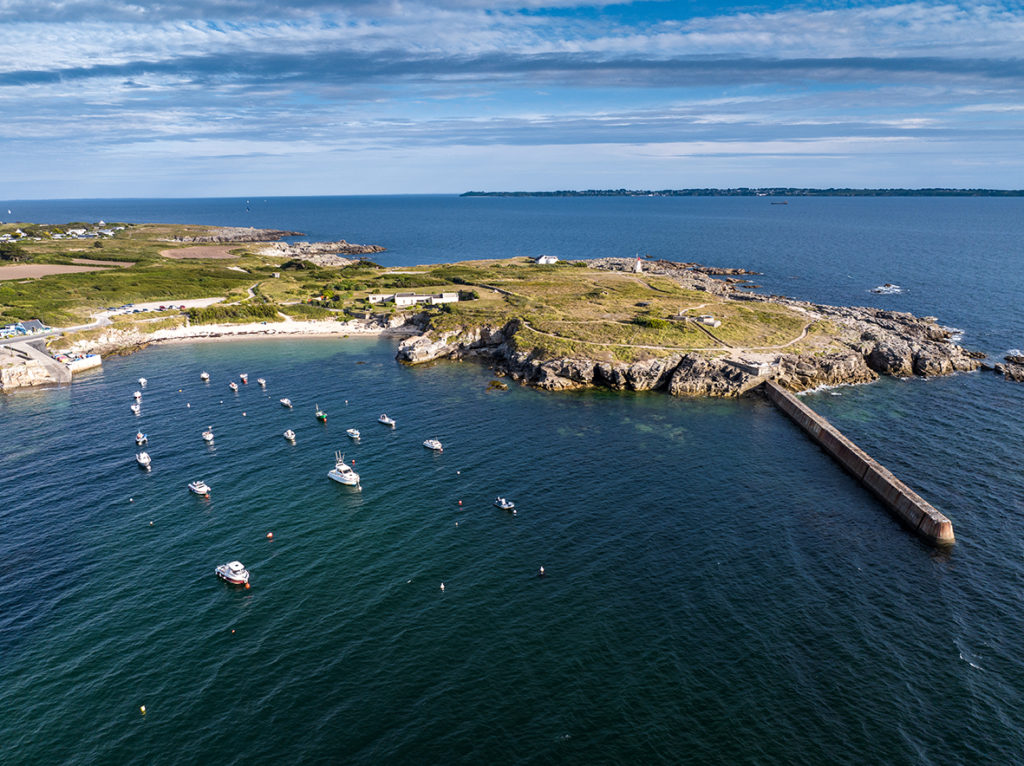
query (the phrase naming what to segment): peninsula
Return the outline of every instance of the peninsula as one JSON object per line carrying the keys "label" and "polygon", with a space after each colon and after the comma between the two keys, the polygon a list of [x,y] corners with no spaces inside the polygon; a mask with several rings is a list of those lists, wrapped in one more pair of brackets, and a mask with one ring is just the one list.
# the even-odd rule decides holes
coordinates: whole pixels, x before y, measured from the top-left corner
{"label": "peninsula", "polygon": [[[598,387],[634,390],[663,390],[673,395],[739,396],[770,380],[791,391],[872,381],[880,375],[931,376],[978,369],[982,355],[962,348],[936,318],[864,307],[838,307],[757,294],[744,269],[659,260],[608,258],[565,262],[553,257],[513,258],[387,269],[362,257],[384,249],[377,245],[269,241],[294,233],[155,225],[120,225],[101,237],[66,236],[67,228],[20,224],[18,241],[4,250],[22,262],[17,267],[0,266],[0,325],[31,320],[64,330],[39,339],[53,357],[75,360],[86,354],[120,353],[161,341],[250,335],[390,332],[407,336],[398,347],[398,361],[412,365],[443,359],[479,359],[512,379],[546,390]],[[15,375],[33,360],[13,354],[0,356],[0,387],[54,381],[44,375]],[[5,270],[29,266],[39,269],[35,279],[5,278]],[[1011,378],[1024,367],[1010,359],[999,371]],[[64,273],[71,264],[88,270]]]}
{"label": "peninsula", "polygon": [[596,190],[516,191],[467,191],[459,196],[465,197],[921,197],[1024,197],[1024,190],[933,188],[813,188],[791,187],[736,187],[732,188],[698,188],[651,190],[612,189]]}

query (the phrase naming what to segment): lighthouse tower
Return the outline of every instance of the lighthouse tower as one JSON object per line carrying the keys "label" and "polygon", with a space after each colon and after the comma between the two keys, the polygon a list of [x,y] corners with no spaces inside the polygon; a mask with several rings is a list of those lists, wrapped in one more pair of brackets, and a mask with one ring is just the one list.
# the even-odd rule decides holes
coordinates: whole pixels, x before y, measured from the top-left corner
{"label": "lighthouse tower", "polygon": [[642,273],[642,264],[641,259],[638,253],[637,254],[635,263],[633,267],[633,273]]}

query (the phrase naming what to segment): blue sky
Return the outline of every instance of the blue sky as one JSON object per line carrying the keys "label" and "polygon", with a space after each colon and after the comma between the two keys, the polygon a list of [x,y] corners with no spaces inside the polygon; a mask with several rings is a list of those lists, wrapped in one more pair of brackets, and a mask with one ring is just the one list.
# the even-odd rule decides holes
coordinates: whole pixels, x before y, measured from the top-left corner
{"label": "blue sky", "polygon": [[470,189],[673,188],[713,186],[1024,187],[1024,5],[1020,2],[770,2],[731,5],[707,2],[594,3],[571,0],[436,0],[432,2],[295,0],[284,8],[264,0],[0,0],[0,198],[455,193]]}

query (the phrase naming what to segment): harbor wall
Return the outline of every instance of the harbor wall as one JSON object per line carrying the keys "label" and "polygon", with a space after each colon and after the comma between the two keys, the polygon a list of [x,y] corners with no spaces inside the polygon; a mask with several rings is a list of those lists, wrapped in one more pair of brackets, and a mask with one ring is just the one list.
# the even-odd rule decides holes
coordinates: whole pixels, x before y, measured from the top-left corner
{"label": "harbor wall", "polygon": [[66,365],[71,372],[75,373],[101,366],[103,360],[99,354],[92,354],[66,363]]}
{"label": "harbor wall", "polygon": [[792,394],[771,381],[765,381],[764,388],[767,398],[808,434],[815,442],[871,492],[907,527],[932,544],[952,544],[955,540],[951,521],[845,436],[826,419],[819,415]]}

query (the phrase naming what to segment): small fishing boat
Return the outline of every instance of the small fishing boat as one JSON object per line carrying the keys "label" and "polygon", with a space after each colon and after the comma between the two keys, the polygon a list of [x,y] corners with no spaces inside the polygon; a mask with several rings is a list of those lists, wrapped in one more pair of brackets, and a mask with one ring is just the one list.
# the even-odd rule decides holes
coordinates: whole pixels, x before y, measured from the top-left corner
{"label": "small fishing boat", "polygon": [[237,392],[239,387],[238,386],[233,380],[229,384],[229,388],[233,391]]}
{"label": "small fishing boat", "polygon": [[203,440],[211,444],[214,440],[214,435],[212,431],[212,426],[209,426],[208,429],[203,432],[202,435]]}
{"label": "small fishing boat", "polygon": [[205,371],[203,371],[200,376],[200,379],[205,382],[209,381],[210,377],[209,373]]}
{"label": "small fishing boat", "polygon": [[135,439],[137,445],[141,445],[148,442],[148,436],[140,431],[141,432],[137,432]]}
{"label": "small fishing boat", "polygon": [[360,431],[354,428],[346,429],[346,434],[353,439],[357,440],[361,437]]}
{"label": "small fishing boat", "polygon": [[240,379],[243,384],[247,384],[248,382],[248,374],[246,373],[242,373],[238,375]]}
{"label": "small fishing boat", "polygon": [[494,505],[502,510],[511,511],[515,511],[515,503],[503,497],[500,496],[495,498]]}
{"label": "small fishing boat", "polygon": [[260,377],[261,378],[257,378],[257,383],[261,386],[259,387],[265,388],[266,386],[266,381],[264,378]]}
{"label": "small fishing boat", "polygon": [[140,386],[144,388],[147,384],[148,380],[144,377],[140,377],[137,382],[138,382]]}
{"label": "small fishing boat", "polygon": [[327,414],[319,408],[319,404],[316,405],[316,411],[315,416],[318,421],[322,423],[325,423],[327,419]]}
{"label": "small fishing boat", "polygon": [[281,405],[287,408],[292,408],[292,403],[290,399],[286,398],[283,398],[279,400]]}
{"label": "small fishing boat", "polygon": [[336,463],[335,467],[328,472],[328,477],[335,481],[348,486],[359,486],[360,482],[360,477],[344,460],[344,454],[336,451],[335,455]]}
{"label": "small fishing boat", "polygon": [[388,426],[394,428],[396,424],[396,421],[388,416],[387,414],[383,413],[378,417],[378,422],[379,422]]}
{"label": "small fishing boat", "polygon": [[211,489],[202,479],[188,483],[188,488],[190,491],[198,495],[209,496]]}
{"label": "small fishing boat", "polygon": [[136,390],[133,394],[134,400],[138,401],[142,399],[142,395],[141,391]]}
{"label": "small fishing boat", "polygon": [[294,442],[295,440],[295,433],[292,429],[288,429],[283,433],[284,439]]}
{"label": "small fishing boat", "polygon": [[424,441],[423,444],[424,447],[435,451],[442,452],[443,448],[441,442],[436,439],[432,438]]}
{"label": "small fishing boat", "polygon": [[151,462],[151,458],[147,452],[143,451],[136,454],[136,460],[139,466],[145,468],[149,469]]}
{"label": "small fishing boat", "polygon": [[133,403],[130,407],[131,411],[137,415],[139,415],[141,411],[141,406],[137,403]]}
{"label": "small fishing boat", "polygon": [[250,576],[248,571],[240,561],[232,561],[225,564],[220,565],[215,568],[215,573],[222,579],[232,584],[244,585],[248,586]]}

